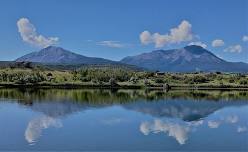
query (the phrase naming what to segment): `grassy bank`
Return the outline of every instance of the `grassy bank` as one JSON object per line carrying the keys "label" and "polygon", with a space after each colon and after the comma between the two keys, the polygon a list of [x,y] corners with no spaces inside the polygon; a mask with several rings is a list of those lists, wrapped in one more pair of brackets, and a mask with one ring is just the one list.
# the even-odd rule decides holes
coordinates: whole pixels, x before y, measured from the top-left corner
{"label": "grassy bank", "polygon": [[248,89],[248,74],[230,73],[223,73],[219,72],[205,73],[200,72],[192,73],[160,73],[144,71],[137,71],[119,68],[85,68],[74,70],[54,70],[34,68],[2,68],[0,71],[0,87],[40,87],[63,88],[107,88],[140,89],[144,88],[153,89],[165,89],[165,84],[169,84],[172,89]]}

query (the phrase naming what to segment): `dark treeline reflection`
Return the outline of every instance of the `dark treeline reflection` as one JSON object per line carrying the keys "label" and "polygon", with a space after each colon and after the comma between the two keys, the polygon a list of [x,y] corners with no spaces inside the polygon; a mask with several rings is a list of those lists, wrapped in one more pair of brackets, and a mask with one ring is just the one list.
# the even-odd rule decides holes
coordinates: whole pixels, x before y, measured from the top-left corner
{"label": "dark treeline reflection", "polygon": [[0,98],[5,99],[15,99],[19,102],[23,104],[32,104],[33,101],[37,102],[54,101],[67,101],[87,103],[94,104],[111,104],[116,103],[120,104],[124,103],[133,102],[138,100],[153,101],[162,100],[177,99],[192,100],[196,101],[207,100],[216,101],[220,101],[248,100],[248,92],[244,91],[202,91],[196,90],[192,91],[182,90],[174,90],[167,92],[163,91],[147,90],[108,90],[86,89],[0,89]]}
{"label": "dark treeline reflection", "polygon": [[93,108],[102,108],[114,105],[119,105],[124,108],[129,110],[138,112],[156,117],[168,117],[179,118],[185,121],[195,121],[205,117],[214,112],[225,107],[234,106],[240,106],[247,104],[248,94],[247,92],[239,91],[197,91],[175,90],[167,92],[163,91],[147,90],[107,90],[85,89],[0,89],[0,96],[3,100],[0,101],[18,102],[20,105],[24,105],[34,111],[43,113],[47,116],[54,118],[63,117],[73,113]]}

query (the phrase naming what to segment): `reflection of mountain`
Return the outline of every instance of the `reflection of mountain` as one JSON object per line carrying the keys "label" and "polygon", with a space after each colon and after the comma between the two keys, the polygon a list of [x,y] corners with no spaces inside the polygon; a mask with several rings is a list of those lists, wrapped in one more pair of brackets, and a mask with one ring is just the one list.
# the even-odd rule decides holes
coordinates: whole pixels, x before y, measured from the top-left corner
{"label": "reflection of mountain", "polygon": [[[129,103],[124,103],[120,105],[127,109],[151,115],[151,116],[159,118],[166,117],[174,118],[178,118],[184,121],[196,121],[208,116],[216,111],[226,107],[237,106],[245,104],[244,102],[212,102],[214,101],[197,102],[189,100],[182,100],[172,99],[174,100],[158,101],[154,102],[140,101]],[[92,108],[101,108],[112,105],[114,104],[108,104],[110,105],[99,103],[89,103],[70,101],[55,101],[51,102],[47,101],[35,101],[29,106],[32,110],[41,112],[47,116],[55,118],[62,117],[72,113],[86,110]]]}
{"label": "reflection of mountain", "polygon": [[[243,100],[248,98],[248,94],[245,92],[241,92],[235,91],[231,92],[209,91],[205,92],[201,91],[173,91],[169,92],[155,91],[131,90],[118,90],[114,92],[107,90],[63,90],[55,89],[27,90],[5,89],[0,89],[0,98],[14,99],[18,99],[20,104],[26,105],[33,110],[41,112],[50,117],[56,118],[65,116],[69,114],[91,108],[99,108],[116,104],[120,105],[127,109],[136,111],[156,117],[168,117],[179,118],[186,121],[191,121],[200,119],[205,117],[219,109],[229,106],[233,106],[243,104],[244,102],[239,101],[239,97]],[[230,100],[238,100],[235,102],[227,102]]]}
{"label": "reflection of mountain", "polygon": [[87,104],[74,102],[72,101],[58,101],[48,102],[50,101],[36,102],[34,101],[32,105],[28,106],[33,110],[36,111],[41,112],[47,116],[54,118],[62,117],[67,115],[70,114],[81,111],[85,110],[91,107]]}
{"label": "reflection of mountain", "polygon": [[245,103],[241,102],[215,102],[211,101],[199,102],[184,100],[166,100],[168,101],[148,102],[138,102],[130,104],[124,105],[123,106],[128,109],[133,110],[147,114],[151,115],[155,117],[168,117],[179,118],[185,121],[195,121],[205,117],[214,112],[225,107],[242,105]]}

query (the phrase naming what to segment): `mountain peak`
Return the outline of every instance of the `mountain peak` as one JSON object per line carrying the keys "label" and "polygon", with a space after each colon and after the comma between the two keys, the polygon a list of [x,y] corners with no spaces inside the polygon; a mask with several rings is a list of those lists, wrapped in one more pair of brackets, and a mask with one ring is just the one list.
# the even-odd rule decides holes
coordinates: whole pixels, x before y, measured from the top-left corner
{"label": "mountain peak", "polygon": [[163,50],[159,50],[153,51],[149,53],[145,53],[135,56],[125,58],[121,60],[121,62],[134,65],[148,69],[153,70],[165,71],[174,72],[185,72],[200,71],[198,70],[205,71],[243,71],[247,70],[248,72],[248,65],[241,64],[228,62],[224,60],[219,58],[215,55],[206,49],[200,46],[194,45],[190,45],[179,49]]}
{"label": "mountain peak", "polygon": [[53,49],[60,48],[60,47],[49,45],[51,46],[48,46],[42,49]]}
{"label": "mountain peak", "polygon": [[60,47],[54,46],[49,46],[47,47],[46,47],[40,50],[39,52],[68,52],[66,53],[71,52]]}
{"label": "mountain peak", "polygon": [[60,47],[54,46],[49,46],[45,48],[44,48],[37,52],[33,52],[29,54],[23,56],[15,60],[18,62],[24,62],[22,61],[31,62],[47,63],[64,64],[108,64],[114,62],[109,60],[101,58],[88,57],[74,53],[70,51],[64,49]]}
{"label": "mountain peak", "polygon": [[197,45],[188,45],[183,48],[187,50],[194,49],[202,49],[207,50],[201,46]]}
{"label": "mountain peak", "polygon": [[192,53],[193,54],[198,54],[207,53],[211,53],[209,51],[202,47],[197,45],[188,45],[190,46],[185,46],[183,49],[187,51]]}

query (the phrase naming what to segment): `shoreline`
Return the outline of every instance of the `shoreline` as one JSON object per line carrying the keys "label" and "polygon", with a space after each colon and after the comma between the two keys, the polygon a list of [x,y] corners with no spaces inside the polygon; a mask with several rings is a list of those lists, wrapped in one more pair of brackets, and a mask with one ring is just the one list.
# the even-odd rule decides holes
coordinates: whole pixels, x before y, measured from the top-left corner
{"label": "shoreline", "polygon": [[115,86],[107,85],[103,85],[91,84],[93,85],[87,84],[0,84],[0,88],[40,88],[62,89],[139,89],[158,90],[248,90],[248,86],[241,86],[215,85],[209,85],[209,86],[198,84],[200,85],[188,85],[182,84],[181,86],[177,85],[171,85],[170,84],[169,89],[164,88],[163,85],[151,85],[147,86],[139,85],[121,85]]}

